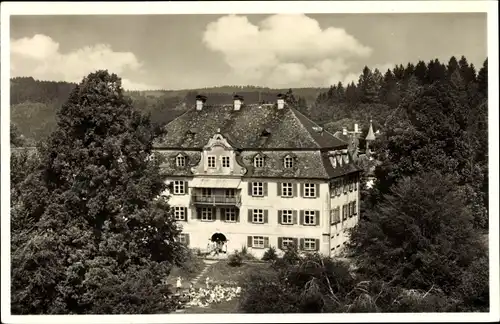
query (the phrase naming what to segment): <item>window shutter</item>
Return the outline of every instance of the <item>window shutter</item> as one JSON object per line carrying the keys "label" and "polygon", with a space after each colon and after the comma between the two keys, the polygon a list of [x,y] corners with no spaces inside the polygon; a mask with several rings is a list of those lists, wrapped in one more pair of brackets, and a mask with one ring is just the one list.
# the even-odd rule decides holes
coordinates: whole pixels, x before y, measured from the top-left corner
{"label": "window shutter", "polygon": [[303,225],[304,223],[304,212],[302,209],[300,212],[300,225]]}
{"label": "window shutter", "polygon": [[252,236],[248,236],[247,239],[247,243],[248,247],[252,247]]}
{"label": "window shutter", "polygon": [[319,251],[319,247],[320,241],[319,239],[315,239],[315,250],[318,251]]}
{"label": "window shutter", "polygon": [[269,183],[265,182],[263,184],[263,194],[264,196],[268,196],[268,184]]}
{"label": "window shutter", "polygon": [[356,201],[353,202],[354,206],[354,214],[357,215],[357,206]]}
{"label": "window shutter", "polygon": [[316,198],[320,197],[320,184],[316,184],[315,187],[316,191],[315,189],[316,193],[315,191],[315,197],[318,197]]}
{"label": "window shutter", "polygon": [[236,208],[235,211],[236,222],[239,222],[240,221],[239,217],[240,219],[240,210]]}
{"label": "window shutter", "polygon": [[214,206],[212,209],[212,221],[215,221],[217,218],[216,209]]}
{"label": "window shutter", "polygon": [[297,238],[293,238],[293,243],[296,249],[297,248],[298,250],[299,246],[298,243],[298,239]]}
{"label": "window shutter", "polygon": [[201,208],[196,208],[196,212],[194,214],[193,212],[192,218],[195,219],[201,219]]}
{"label": "window shutter", "polygon": [[293,224],[297,224],[297,211],[295,210],[292,211]]}
{"label": "window shutter", "polygon": [[300,196],[303,197],[304,197],[304,184],[302,183],[300,183]]}
{"label": "window shutter", "polygon": [[278,210],[278,224],[282,224],[282,210]]}
{"label": "window shutter", "polygon": [[282,184],[281,182],[277,182],[277,195],[278,197],[282,196]]}
{"label": "window shutter", "polygon": [[283,239],[282,237],[278,237],[278,247],[279,249],[283,249]]}
{"label": "window shutter", "polygon": [[319,226],[320,224],[320,211],[318,210],[315,211],[316,226]]}
{"label": "window shutter", "polygon": [[186,246],[188,246],[189,248],[190,242],[190,235],[189,234],[185,234],[186,242]]}
{"label": "window shutter", "polygon": [[252,223],[252,214],[253,214],[251,209],[248,209],[248,223]]}
{"label": "window shutter", "polygon": [[248,182],[248,195],[250,196],[254,195],[252,193],[253,182]]}
{"label": "window shutter", "polygon": [[301,238],[300,240],[300,244],[299,248],[300,250],[304,250],[304,238]]}
{"label": "window shutter", "polygon": [[269,237],[264,237],[264,248],[268,248],[269,246]]}
{"label": "window shutter", "polygon": [[268,209],[264,210],[264,223],[267,224],[268,222],[268,210],[266,210]]}
{"label": "window shutter", "polygon": [[188,219],[188,215],[187,210],[188,212],[187,207],[183,207],[184,211],[184,218],[187,223]]}
{"label": "window shutter", "polygon": [[292,191],[293,197],[297,197],[297,183],[292,183]]}
{"label": "window shutter", "polygon": [[226,217],[225,212],[225,208],[221,208],[220,211],[221,216],[219,217],[221,217],[221,221],[225,221],[227,220]]}

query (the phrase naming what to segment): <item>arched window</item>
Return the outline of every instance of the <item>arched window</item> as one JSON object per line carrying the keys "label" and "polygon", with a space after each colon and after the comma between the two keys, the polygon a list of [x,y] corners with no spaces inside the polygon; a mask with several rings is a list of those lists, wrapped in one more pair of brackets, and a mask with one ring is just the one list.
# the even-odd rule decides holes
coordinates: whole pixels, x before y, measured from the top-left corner
{"label": "arched window", "polygon": [[176,165],[179,167],[184,167],[186,163],[185,158],[183,155],[178,155],[176,158]]}

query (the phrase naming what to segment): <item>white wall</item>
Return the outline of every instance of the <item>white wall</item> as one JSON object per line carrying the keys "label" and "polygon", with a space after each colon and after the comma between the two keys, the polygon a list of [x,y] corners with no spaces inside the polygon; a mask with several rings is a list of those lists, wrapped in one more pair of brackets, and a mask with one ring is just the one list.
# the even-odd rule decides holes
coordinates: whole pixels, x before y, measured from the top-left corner
{"label": "white wall", "polygon": [[[223,221],[218,208],[215,221],[202,221],[195,218],[196,206],[190,206],[192,189],[188,187],[188,195],[171,195],[168,203],[172,206],[187,207],[187,222],[182,221],[183,232],[189,234],[190,248],[206,249],[212,234],[219,232],[224,234],[229,241],[227,245],[228,251],[241,250],[242,246],[247,246],[247,236],[268,236],[270,246],[278,247],[278,237],[310,238],[319,239],[319,252],[325,255],[330,255],[330,248],[346,241],[347,235],[342,230],[355,226],[358,217],[349,218],[345,221],[333,226],[330,225],[330,208],[335,208],[356,199],[359,216],[359,190],[350,192],[337,197],[331,198],[328,183],[319,181],[302,181],[281,179],[277,180],[263,179],[253,179],[249,181],[242,181],[240,185],[241,203],[238,222],[232,223]],[[301,210],[320,210],[320,226],[312,226],[296,224],[292,225],[283,225],[278,222],[278,210],[285,209],[297,210],[299,216]],[[278,196],[278,182],[285,182],[299,183],[311,182],[319,184],[319,198],[306,198],[300,197],[300,190],[297,190],[299,197],[285,198]],[[248,210],[256,208],[268,210],[268,224],[254,224],[248,222]],[[267,181],[267,197],[253,197],[248,195],[248,187],[252,181]],[[248,250],[260,258],[266,250],[255,248],[248,248]]]}

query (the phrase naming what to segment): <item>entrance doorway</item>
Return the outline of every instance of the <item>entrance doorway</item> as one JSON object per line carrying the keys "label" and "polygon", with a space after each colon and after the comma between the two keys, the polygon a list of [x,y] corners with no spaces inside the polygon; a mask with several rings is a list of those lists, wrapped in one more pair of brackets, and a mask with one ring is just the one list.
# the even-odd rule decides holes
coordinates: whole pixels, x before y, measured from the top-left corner
{"label": "entrance doorway", "polygon": [[227,240],[226,236],[222,233],[216,232],[218,233],[214,233],[211,237],[210,240],[212,244],[213,248],[211,249],[214,254],[217,255],[220,253],[227,253]]}

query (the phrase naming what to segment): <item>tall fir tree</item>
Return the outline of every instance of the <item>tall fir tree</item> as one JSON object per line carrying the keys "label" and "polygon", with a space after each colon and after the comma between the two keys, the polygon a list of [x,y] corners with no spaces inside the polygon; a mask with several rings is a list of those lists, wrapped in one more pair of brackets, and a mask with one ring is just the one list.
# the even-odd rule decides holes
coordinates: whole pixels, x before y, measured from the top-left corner
{"label": "tall fir tree", "polygon": [[379,86],[378,82],[382,79],[380,72],[376,75],[366,66],[365,66],[362,73],[359,78],[357,89],[359,93],[361,103],[378,103],[379,101],[378,94],[379,90]]}

